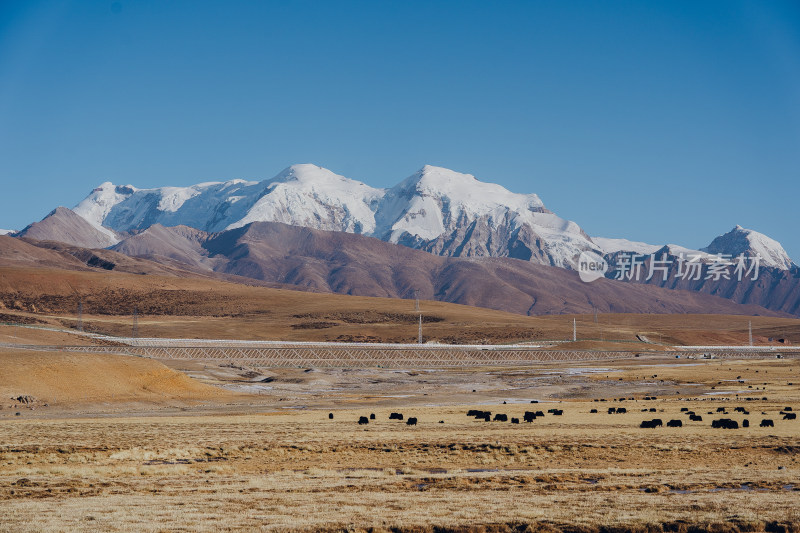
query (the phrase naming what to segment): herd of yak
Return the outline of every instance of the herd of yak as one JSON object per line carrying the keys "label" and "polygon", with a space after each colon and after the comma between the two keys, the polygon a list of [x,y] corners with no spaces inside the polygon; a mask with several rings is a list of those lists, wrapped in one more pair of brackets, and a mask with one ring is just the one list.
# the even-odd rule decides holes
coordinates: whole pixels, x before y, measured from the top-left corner
{"label": "herd of yak", "polygon": [[[477,420],[505,422],[509,421],[508,415],[503,413],[495,413],[493,418],[490,411],[472,409],[467,412],[467,416],[473,417]],[[739,422],[729,418],[721,418],[712,421],[711,428],[734,429],[739,429]],[[545,416],[544,411],[525,411],[522,420],[528,423],[533,422],[536,418]],[[660,418],[641,421],[640,428],[652,428],[661,427],[665,424]],[[689,417],[690,421],[703,421],[703,417],[685,407],[681,409],[681,413]],[[786,407],[780,412],[784,420],[796,420],[796,414],[791,407]],[[625,407],[611,407],[607,409],[607,414],[624,414],[628,412]],[[666,427],[682,427],[684,422],[680,419],[673,419],[666,422]],[[361,416],[358,421],[359,425],[369,424],[370,420],[376,420],[374,412],[369,417]],[[763,418],[760,423],[760,427],[774,427],[774,420]],[[390,414],[389,419],[403,421],[405,416],[401,413],[394,412]],[[546,411],[554,416],[563,416],[563,410],[554,408]],[[417,425],[417,417],[409,417],[406,421],[406,425],[413,426]],[[743,407],[735,407],[733,411],[746,415],[751,414]],[[715,412],[723,415],[728,413],[725,407],[718,407]],[[520,418],[513,417],[509,419],[512,424],[520,424]],[[741,422],[741,427],[746,428],[750,426],[748,418]],[[644,408],[641,412],[656,412],[655,408]],[[591,409],[589,413],[599,413],[598,409]],[[333,413],[329,413],[329,420],[334,418]],[[714,415],[711,410],[707,414]]]}
{"label": "herd of yak", "polygon": [[[728,418],[712,419],[711,428],[730,429],[739,429],[740,425],[738,421]],[[657,418],[656,419],[641,421],[640,428],[654,428],[663,426],[663,421]],[[796,413],[792,412],[792,407],[786,407],[780,412],[784,420],[792,420],[796,419]],[[682,413],[689,416],[690,421],[703,421],[702,416],[695,413],[687,408],[681,408]],[[667,422],[667,427],[683,427],[683,422],[679,419],[672,419]],[[763,418],[760,423],[760,427],[774,427],[774,419]],[[751,414],[743,407],[735,407],[733,412],[738,412],[744,415]],[[718,407],[715,412],[723,415],[728,413],[726,407]],[[741,425],[742,428],[748,428],[750,424],[748,419],[743,419]],[[709,410],[707,414],[713,415],[715,413]],[[648,411],[654,411],[653,408]]]}

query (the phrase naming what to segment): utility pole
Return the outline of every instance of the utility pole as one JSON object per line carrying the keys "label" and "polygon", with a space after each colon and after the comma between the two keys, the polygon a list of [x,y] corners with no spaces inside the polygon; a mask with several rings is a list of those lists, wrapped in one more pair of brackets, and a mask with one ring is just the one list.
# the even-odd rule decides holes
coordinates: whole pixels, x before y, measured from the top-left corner
{"label": "utility pole", "polygon": [[420,308],[419,299],[419,290],[414,288],[415,298],[415,312],[419,313],[418,334],[418,344],[423,344],[422,329],[422,313]]}
{"label": "utility pole", "polygon": [[83,330],[82,316],[83,312],[83,305],[82,298],[79,302],[78,307],[78,316],[77,329],[82,332]]}
{"label": "utility pole", "polygon": [[574,343],[577,339],[576,334],[576,320],[577,319],[573,318],[573,341]]}
{"label": "utility pole", "polygon": [[133,317],[133,321],[132,336],[135,340],[138,336],[138,311],[136,307],[134,307]]}
{"label": "utility pole", "polygon": [[753,346],[752,327],[752,321],[749,321],[749,346]]}

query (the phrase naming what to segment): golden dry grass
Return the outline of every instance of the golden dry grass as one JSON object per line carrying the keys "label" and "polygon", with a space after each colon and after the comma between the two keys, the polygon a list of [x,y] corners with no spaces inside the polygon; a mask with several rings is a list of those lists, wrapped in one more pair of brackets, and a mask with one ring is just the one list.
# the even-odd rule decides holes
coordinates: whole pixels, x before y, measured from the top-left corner
{"label": "golden dry grass", "polygon": [[0,355],[0,408],[5,408],[7,415],[16,403],[11,399],[21,395],[34,396],[38,407],[45,403],[54,408],[69,408],[77,404],[145,402],[149,405],[214,400],[219,401],[234,397],[218,388],[200,383],[154,360],[117,355],[86,354],[65,352],[46,352],[2,349]]}
{"label": "golden dry grass", "polygon": [[[340,370],[271,370],[273,393],[250,405],[207,402],[186,412],[162,410],[159,400],[135,417],[107,416],[109,405],[80,406],[80,411],[42,409],[15,417],[6,409],[0,419],[0,531],[228,531],[396,529],[403,531],[489,527],[499,531],[543,528],[594,531],[600,526],[640,532],[645,526],[679,531],[698,526],[721,531],[778,529],[776,523],[798,524],[800,421],[782,420],[778,412],[785,407],[800,410],[800,362],[793,360],[687,362],[663,358],[611,362],[599,373],[560,372],[589,365],[539,365],[535,368],[456,370],[432,373],[375,370],[370,374]],[[562,417],[548,415],[529,424],[475,421],[464,414],[473,407],[520,417],[526,409],[546,410],[554,404],[565,411]],[[709,411],[743,405],[751,412],[725,415],[738,420],[750,419],[753,427],[730,431],[711,429]],[[710,395],[706,392],[731,392],[742,386],[737,379],[766,383],[768,401]],[[639,429],[638,422],[654,417],[685,420],[682,428]],[[502,394],[514,395],[513,388],[525,388],[519,395],[561,403],[501,403]],[[414,428],[387,418],[395,410],[420,419]],[[704,422],[689,423],[681,407],[703,414]],[[294,400],[277,401],[289,391],[309,393]],[[608,406],[626,406],[628,414],[606,414]],[[761,417],[775,419],[775,428],[758,428]],[[364,427],[355,422],[373,412],[377,419]],[[482,394],[463,388],[464,383],[485,389]],[[611,401],[624,392],[637,400]],[[643,400],[642,395],[658,393],[658,400]],[[691,397],[679,391],[694,383]],[[313,394],[314,387],[332,388]]]}

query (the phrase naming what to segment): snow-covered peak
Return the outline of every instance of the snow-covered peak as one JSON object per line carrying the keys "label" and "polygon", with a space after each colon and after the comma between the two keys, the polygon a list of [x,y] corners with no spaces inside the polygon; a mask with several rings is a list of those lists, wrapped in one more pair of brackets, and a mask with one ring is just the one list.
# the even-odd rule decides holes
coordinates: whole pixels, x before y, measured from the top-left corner
{"label": "snow-covered peak", "polygon": [[230,223],[225,229],[233,229],[256,221],[273,221],[325,230],[359,233],[372,233],[375,228],[374,206],[384,193],[383,189],[375,189],[361,182],[344,177],[322,167],[311,164],[297,164],[289,167],[271,179],[261,183],[264,189],[263,193],[252,205],[243,217]]}
{"label": "snow-covered peak", "polygon": [[649,244],[642,242],[618,238],[591,237],[592,241],[599,246],[603,253],[607,254],[611,254],[619,252],[632,252],[637,254],[648,255],[653,253],[663,247],[662,246]]}
{"label": "snow-covered peak", "polygon": [[11,233],[15,233],[15,230],[0,229],[0,235],[7,235]]}
{"label": "snow-covered peak", "polygon": [[[525,228],[523,233],[541,241],[534,246],[540,249],[542,258],[549,264],[566,267],[572,267],[581,251],[598,249],[576,223],[558,217],[547,210],[537,195],[514,193],[497,184],[479,181],[473,175],[456,172],[445,168],[427,165],[386,192],[376,212],[376,236],[390,242],[431,248],[426,243],[436,240],[442,241],[432,248],[459,254],[468,249],[506,253],[510,251],[492,247],[498,243],[486,242],[487,246],[476,248],[467,243],[474,238],[485,238],[491,241],[501,234],[512,240]],[[461,243],[453,249],[452,243]],[[467,228],[474,228],[465,234]]]}
{"label": "snow-covered peak", "polygon": [[774,267],[786,270],[791,268],[793,263],[779,242],[761,233],[736,225],[731,231],[714,239],[708,247],[702,250],[713,254],[727,254],[735,257],[741,254],[752,257],[761,255],[761,265]]}
{"label": "snow-covered peak", "polygon": [[276,176],[264,182],[271,190],[280,184],[284,184],[305,192],[320,194],[330,197],[343,193],[350,196],[361,195],[365,197],[374,198],[382,196],[385,190],[370,187],[362,182],[339,175],[325,168],[311,164],[296,164],[285,169]]}
{"label": "snow-covered peak", "polygon": [[456,225],[482,217],[489,217],[489,225],[506,223],[509,216],[535,212],[547,212],[537,194],[514,194],[498,184],[481,182],[472,175],[460,173],[441,167],[426,165],[422,168],[386,192],[377,215],[378,231],[384,233],[379,237],[386,238],[391,242],[397,242],[406,234],[422,240],[435,239]]}
{"label": "snow-covered peak", "polygon": [[623,239],[614,239],[598,237],[592,237],[593,242],[599,246],[605,254],[613,254],[619,252],[629,252],[645,255],[665,253],[674,256],[682,255],[689,258],[699,257],[702,262],[713,261],[720,254],[735,257],[741,254],[750,257],[761,256],[761,264],[788,270],[793,264],[781,245],[776,241],[762,234],[738,225],[726,234],[718,237],[707,247],[697,250],[674,244],[660,246]]}
{"label": "snow-covered peak", "polygon": [[108,181],[103,183],[95,189],[81,202],[76,207],[71,210],[82,217],[98,230],[109,238],[112,244],[119,242],[117,235],[104,225],[105,220],[113,208],[137,192],[137,189],[130,185],[122,186],[118,186]]}
{"label": "snow-covered peak", "polygon": [[452,203],[471,207],[475,212],[488,211],[499,206],[509,207],[514,210],[529,210],[540,211],[544,210],[544,205],[536,194],[522,194],[514,193],[497,184],[480,181],[471,174],[460,173],[446,168],[428,165],[424,167],[391,190],[407,194],[414,193],[436,197],[445,197]]}

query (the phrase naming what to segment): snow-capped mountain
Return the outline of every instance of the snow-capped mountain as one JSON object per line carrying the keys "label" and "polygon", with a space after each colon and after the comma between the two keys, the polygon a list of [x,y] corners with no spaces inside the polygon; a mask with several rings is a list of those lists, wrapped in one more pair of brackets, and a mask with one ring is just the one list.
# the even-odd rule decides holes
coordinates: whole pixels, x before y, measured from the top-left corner
{"label": "snow-capped mountain", "polygon": [[139,189],[130,185],[119,186],[106,182],[96,189],[73,210],[97,227],[104,227],[119,231],[141,230],[157,223],[167,226],[184,225],[211,232],[240,227],[254,221],[274,221],[319,229],[360,233],[371,232],[374,228],[374,217],[371,206],[382,195],[382,191],[313,165],[306,164],[289,167],[273,178],[260,182],[237,180],[203,183],[187,187],[165,187],[150,189]]}
{"label": "snow-capped mountain", "polygon": [[737,225],[731,231],[716,238],[703,251],[712,254],[725,254],[735,257],[741,254],[750,257],[761,256],[761,265],[774,267],[784,270],[790,269],[794,264],[780,243],[761,233]]}
{"label": "snow-capped mountain", "polygon": [[653,245],[641,242],[598,237],[592,237],[593,242],[598,245],[606,256],[611,256],[618,253],[631,253],[645,255],[654,254],[658,256],[665,254],[672,256],[699,256],[702,262],[713,261],[720,254],[734,258],[742,254],[747,257],[755,257],[760,254],[760,265],[785,270],[791,269],[794,264],[780,243],[761,233],[737,225],[729,232],[714,239],[709,246],[699,250],[695,250],[674,244],[669,244],[662,246]]}
{"label": "snow-capped mountain", "polygon": [[6,235],[11,233],[15,233],[15,231],[13,230],[0,229],[0,235]]}
{"label": "snow-capped mountain", "polygon": [[757,232],[738,227],[717,239],[701,251],[672,244],[664,246],[626,240],[598,237],[590,238],[576,223],[559,217],[547,209],[537,195],[514,193],[497,184],[480,181],[471,175],[427,165],[392,188],[377,189],[311,164],[290,166],[274,177],[260,182],[239,180],[203,183],[187,187],[164,187],[147,189],[103,183],[73,209],[90,224],[112,245],[121,240],[120,233],[141,231],[159,223],[167,228],[182,225],[213,233],[242,227],[253,222],[276,222],[322,230],[360,234],[445,256],[466,257],[508,257],[573,269],[581,252],[587,251],[608,257],[627,252],[648,255],[654,253],[701,255],[706,260],[720,253],[732,255],[761,255],[763,265],[789,270],[793,264],[779,243]]}
{"label": "snow-capped mountain", "polygon": [[[364,234],[372,234],[375,229],[374,209],[384,192],[357,181],[346,178],[321,167],[308,164],[290,166],[274,178],[260,184],[265,185],[257,200],[251,204],[245,196],[243,205],[250,204],[246,214],[241,218],[226,225],[224,229],[233,229],[253,222],[270,221],[324,230]],[[235,219],[239,213],[232,213]]]}
{"label": "snow-capped mountain", "polygon": [[384,240],[446,256],[506,256],[569,268],[574,265],[574,260],[583,250],[599,251],[597,247],[576,223],[558,217],[547,209],[537,195],[512,193],[500,185],[478,181],[474,176],[439,167],[426,166],[388,191],[383,197],[376,214],[376,236]]}
{"label": "snow-capped mountain", "polygon": [[576,223],[560,218],[545,208],[538,196],[513,193],[496,184],[480,182],[473,176],[438,167],[427,166],[389,190],[377,189],[314,165],[304,164],[289,167],[273,178],[262,182],[234,181],[205,183],[183,188],[169,187],[147,189],[103,183],[73,210],[95,227],[109,233],[145,229],[157,223],[166,226],[184,225],[211,232],[233,229],[258,221],[278,222],[317,229],[362,234],[448,256],[508,256],[570,268],[582,250],[600,251]]}

